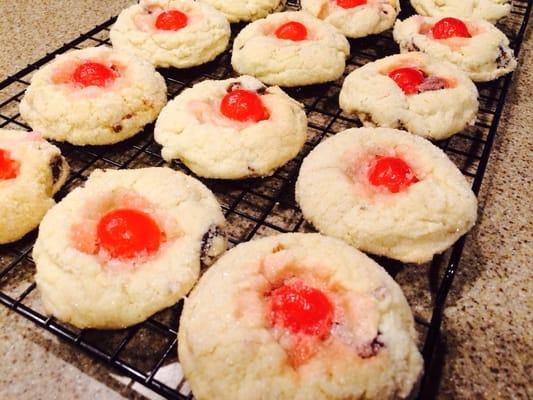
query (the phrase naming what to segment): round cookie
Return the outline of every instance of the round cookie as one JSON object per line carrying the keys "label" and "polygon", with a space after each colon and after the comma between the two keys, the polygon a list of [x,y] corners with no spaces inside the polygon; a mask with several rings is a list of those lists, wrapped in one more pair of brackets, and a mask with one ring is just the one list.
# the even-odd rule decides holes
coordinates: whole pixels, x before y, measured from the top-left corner
{"label": "round cookie", "polygon": [[305,12],[284,12],[270,15],[264,19],[253,22],[244,28],[237,36],[234,42],[231,62],[233,67],[238,73],[254,76],[266,84],[291,87],[322,83],[338,79],[344,71],[346,58],[350,50],[348,41],[339,31],[329,24]]}
{"label": "round cookie", "polygon": [[[328,399],[395,399],[408,397],[421,372],[423,362],[417,348],[413,317],[401,289],[381,267],[362,253],[338,240],[315,234],[284,234],[243,243],[230,250],[205,273],[185,303],[179,326],[178,341],[179,359],[196,400],[293,399],[297,400]],[[217,294],[217,302],[212,301],[213,292]]]}
{"label": "round cookie", "polygon": [[445,139],[461,131],[468,125],[474,124],[479,106],[477,89],[467,74],[448,62],[435,60],[421,52],[412,52],[403,54],[390,56],[365,65],[349,74],[344,81],[339,97],[340,107],[347,113],[356,114],[365,126],[374,127],[401,128],[417,135],[436,140]]}
{"label": "round cookie", "polygon": [[206,4],[190,0],[150,0],[141,2],[122,11],[110,32],[110,37],[114,48],[133,53],[149,61],[154,65],[160,67],[166,67],[187,68],[203,64],[212,60],[227,48],[231,32],[229,23],[223,14]]}
{"label": "round cookie", "polygon": [[262,18],[275,11],[283,7],[285,1],[279,0],[230,0],[232,1],[224,0],[199,0],[210,5],[223,13],[229,21],[229,22],[234,23],[242,21],[253,21]]}
{"label": "round cookie", "polygon": [[502,18],[507,16],[511,11],[511,5],[509,0],[409,0],[417,13],[421,15],[434,17],[443,15],[448,16],[452,16],[462,18],[477,18],[486,20],[493,23]]}
{"label": "round cookie", "polygon": [[34,132],[27,132],[12,130],[0,129],[0,244],[10,243],[19,239],[38,226],[48,209],[55,204],[53,196],[65,182],[69,173],[69,168],[59,149],[42,139],[40,135]]}
{"label": "round cookie", "polygon": [[435,254],[443,252],[475,224],[477,209],[477,199],[463,175],[441,150],[424,139],[402,131],[384,128],[362,128],[343,131],[321,143],[304,159],[296,185],[296,199],[306,219],[322,233],[342,239],[360,250],[410,263],[421,263],[430,261]]}
{"label": "round cookie", "polygon": [[220,207],[213,194],[199,181],[168,168],[148,168],[133,170],[97,170],[91,174],[84,186],[75,189],[47,213],[41,224],[33,252],[37,272],[35,278],[46,311],[61,320],[81,328],[113,329],[126,327],[141,322],[156,312],[174,304],[187,294],[199,277],[201,263],[208,265],[226,249],[226,241],[221,230],[225,223]]}
{"label": "round cookie", "polygon": [[350,0],[301,0],[301,5],[303,10],[333,25],[346,36],[352,38],[359,38],[383,32],[389,29],[393,26],[400,9],[400,5],[399,0],[362,0],[358,1]]}
{"label": "round cookie", "polygon": [[[302,105],[291,98],[277,87],[267,87],[255,78],[248,76],[219,81],[203,81],[184,91],[168,104],[160,114],[155,127],[155,140],[163,146],[162,155],[165,160],[180,159],[197,175],[209,178],[234,179],[271,175],[276,169],[295,157],[304,145],[307,135],[307,119]],[[240,112],[242,107],[246,110],[244,114]]]}
{"label": "round cookie", "polygon": [[106,47],[98,47],[77,50],[57,56],[54,61],[48,64],[35,73],[20,105],[20,112],[25,121],[35,130],[40,132],[46,138],[58,141],[66,141],[76,145],[100,145],[117,143],[130,137],[142,130],[145,125],[153,121],[166,103],[166,86],[163,78],[150,63],[135,56]]}
{"label": "round cookie", "polygon": [[493,80],[510,72],[516,68],[517,62],[510,47],[508,38],[498,29],[489,22],[478,19],[458,19],[450,17],[443,18],[437,17],[425,17],[416,15],[402,21],[398,20],[395,25],[393,33],[394,39],[399,45],[402,53],[412,51],[421,51],[437,59],[451,62],[468,74],[473,81],[482,82]]}

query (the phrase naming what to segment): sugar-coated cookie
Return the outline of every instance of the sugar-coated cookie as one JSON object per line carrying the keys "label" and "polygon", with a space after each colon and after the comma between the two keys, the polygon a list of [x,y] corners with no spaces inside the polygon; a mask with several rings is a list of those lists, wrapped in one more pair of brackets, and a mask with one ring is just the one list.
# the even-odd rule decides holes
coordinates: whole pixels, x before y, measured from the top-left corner
{"label": "sugar-coated cookie", "polygon": [[48,209],[55,204],[53,196],[65,182],[69,173],[68,164],[57,147],[48,143],[37,133],[0,129],[0,244],[10,243],[19,239],[38,226]]}
{"label": "sugar-coated cookie", "polygon": [[401,52],[420,51],[440,60],[451,62],[468,74],[473,81],[480,82],[493,80],[510,72],[516,68],[517,63],[507,37],[502,32],[489,22],[478,19],[460,19],[452,17],[426,17],[415,15],[402,21],[398,20],[395,25],[393,33],[395,41],[399,44]]}
{"label": "sugar-coated cookie", "polygon": [[147,168],[128,170],[97,170],[91,174],[84,186],[75,189],[47,213],[41,224],[33,252],[37,272],[35,279],[46,311],[61,320],[82,328],[121,328],[141,322],[154,313],[179,301],[192,287],[198,278],[201,264],[210,265],[226,248],[226,241],[221,230],[225,223],[219,204],[213,194],[200,181],[168,168]]}
{"label": "sugar-coated cookie", "polygon": [[423,138],[398,130],[383,128],[362,128],[343,131],[319,144],[304,160],[296,185],[296,199],[306,219],[322,233],[342,239],[360,250],[406,262],[421,263],[431,260],[434,254],[443,252],[475,224],[477,209],[477,200],[465,178],[444,152]]}
{"label": "sugar-coated cookie", "polygon": [[399,0],[301,0],[301,5],[303,10],[331,24],[341,31],[346,36],[352,38],[358,38],[380,33],[392,27],[400,10],[400,5]]}
{"label": "sugar-coated cookie", "polygon": [[208,4],[225,14],[226,18],[232,23],[243,21],[253,21],[263,17],[283,7],[285,1],[279,0],[198,0]]}
{"label": "sugar-coated cookie", "polygon": [[255,78],[248,76],[218,81],[207,80],[199,83],[181,93],[164,108],[156,123],[155,130],[155,140],[162,145],[162,155],[165,160],[180,159],[197,175],[210,178],[235,179],[271,175],[276,169],[295,157],[303,146],[307,136],[307,119],[302,105],[291,98],[277,87],[267,87]]}
{"label": "sugar-coated cookie", "polygon": [[243,400],[257,399],[330,400],[352,399],[381,400],[407,398],[421,373],[423,362],[416,345],[416,336],[412,313],[400,288],[385,270],[367,256],[339,240],[315,234],[284,234],[243,243],[229,251],[205,273],[185,303],[179,326],[178,341],[179,360],[196,399]]}
{"label": "sugar-coated cookie", "polygon": [[166,85],[162,76],[158,74],[150,63],[133,55],[103,46],[78,50],[57,56],[54,60],[35,73],[20,105],[21,116],[34,130],[38,131],[46,138],[58,141],[66,141],[76,145],[100,145],[117,143],[134,135],[143,129],[145,125],[153,121],[166,103]]}
{"label": "sugar-coated cookie", "polygon": [[258,20],[248,25],[239,33],[234,42],[232,57],[232,66],[238,73],[255,76],[265,84],[285,86],[298,86],[322,83],[338,79],[344,71],[346,58],[350,50],[348,41],[339,31],[329,24],[305,12],[283,12],[270,15],[264,19]]}
{"label": "sugar-coated cookie", "polygon": [[418,14],[426,16],[439,16],[443,15],[464,18],[478,18],[486,20],[493,23],[509,14],[511,10],[510,0],[409,0]]}
{"label": "sugar-coated cookie", "polygon": [[187,68],[203,64],[212,60],[226,49],[231,34],[230,25],[224,15],[210,6],[191,0],[145,0],[122,11],[110,32],[110,38],[115,49],[131,52],[149,61],[156,66],[163,67]]}
{"label": "sugar-coated cookie", "polygon": [[356,114],[365,126],[374,126],[405,129],[414,134],[437,140],[444,139],[463,130],[466,126],[474,123],[479,106],[477,89],[466,73],[460,70],[449,62],[436,60],[419,51],[390,56],[367,64],[349,74],[344,81],[339,97],[340,107],[349,114]]}

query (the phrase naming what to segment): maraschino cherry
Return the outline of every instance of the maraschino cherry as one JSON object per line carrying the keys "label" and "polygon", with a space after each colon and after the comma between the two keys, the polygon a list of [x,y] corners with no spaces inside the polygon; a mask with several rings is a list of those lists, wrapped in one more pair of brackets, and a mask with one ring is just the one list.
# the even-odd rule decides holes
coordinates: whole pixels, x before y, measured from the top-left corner
{"label": "maraschino cherry", "polygon": [[295,41],[301,41],[307,39],[308,33],[307,28],[302,24],[293,20],[282,25],[276,29],[275,34],[277,38],[281,39]]}
{"label": "maraschino cherry", "polygon": [[440,19],[431,29],[432,34],[435,39],[447,39],[453,37],[459,37],[470,38],[471,35],[465,23],[459,19],[451,17]]}
{"label": "maraschino cherry", "polygon": [[243,89],[236,89],[225,95],[220,104],[220,110],[223,115],[233,120],[243,122],[247,121],[258,122],[269,118],[269,113],[258,94],[252,91]]}
{"label": "maraschino cherry", "polygon": [[407,188],[418,181],[417,177],[409,165],[405,161],[398,157],[378,157],[372,164],[368,172],[368,178],[371,185],[384,187],[392,193],[397,193]]}
{"label": "maraschino cherry", "polygon": [[98,245],[106,251],[112,258],[123,259],[130,259],[155,253],[159,248],[164,237],[158,225],[151,216],[144,212],[139,210],[123,208],[110,211],[101,218],[97,226],[97,239]]}

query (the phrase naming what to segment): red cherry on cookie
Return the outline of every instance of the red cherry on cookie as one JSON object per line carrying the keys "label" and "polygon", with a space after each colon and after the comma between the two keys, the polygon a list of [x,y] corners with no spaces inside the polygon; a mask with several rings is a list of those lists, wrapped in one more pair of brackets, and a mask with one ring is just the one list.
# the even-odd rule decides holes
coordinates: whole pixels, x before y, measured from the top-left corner
{"label": "red cherry on cookie", "polygon": [[75,69],[73,75],[73,79],[75,82],[83,87],[94,86],[103,87],[115,79],[116,73],[110,68],[102,64],[96,62],[86,61]]}
{"label": "red cherry on cookie", "polygon": [[270,317],[272,325],[281,327],[287,329],[293,333],[301,333],[315,336],[319,338],[324,339],[328,337],[333,321],[334,307],[326,295],[320,290],[300,284],[288,285],[286,284],[272,291],[270,299]]}
{"label": "red cherry on cookie", "polygon": [[368,178],[371,184],[375,186],[383,186],[393,193],[397,193],[402,190],[419,181],[411,168],[405,161],[397,157],[378,157],[372,164],[368,172]]}
{"label": "red cherry on cookie", "polygon": [[414,94],[418,92],[418,86],[423,82],[425,77],[423,72],[416,68],[412,68],[407,67],[403,68],[399,68],[389,72],[388,76],[395,81],[395,82],[403,91],[407,95]]}
{"label": "red cherry on cookie", "polygon": [[447,39],[453,37],[461,37],[470,38],[471,36],[465,23],[456,18],[448,17],[440,20],[434,25],[431,29],[432,34],[435,39]]}
{"label": "red cherry on cookie", "polygon": [[269,114],[262,101],[259,95],[252,91],[241,89],[236,89],[225,95],[220,104],[220,110],[223,115],[230,119],[243,122],[248,121],[258,122],[269,118]]}
{"label": "red cherry on cookie", "polygon": [[125,259],[129,259],[139,256],[152,254],[158,250],[162,241],[163,235],[159,227],[152,217],[146,213],[138,210],[130,209],[115,209],[104,215],[100,220],[97,226],[97,240],[100,247],[106,250],[112,258]]}
{"label": "red cherry on cookie", "polygon": [[0,180],[7,180],[16,178],[18,176],[20,168],[20,163],[17,161],[11,158],[8,151],[0,149]]}
{"label": "red cherry on cookie", "polygon": [[307,29],[304,25],[298,22],[294,21],[290,21],[282,25],[276,29],[275,34],[279,39],[289,40],[294,41],[301,41],[306,39],[308,34]]}
{"label": "red cherry on cookie", "polygon": [[336,0],[337,5],[343,8],[347,9],[352,8],[366,4],[367,4],[367,0]]}
{"label": "red cherry on cookie", "polygon": [[178,30],[184,28],[186,25],[187,27],[188,19],[187,15],[177,10],[171,10],[160,13],[158,16],[155,23],[156,28],[160,30]]}

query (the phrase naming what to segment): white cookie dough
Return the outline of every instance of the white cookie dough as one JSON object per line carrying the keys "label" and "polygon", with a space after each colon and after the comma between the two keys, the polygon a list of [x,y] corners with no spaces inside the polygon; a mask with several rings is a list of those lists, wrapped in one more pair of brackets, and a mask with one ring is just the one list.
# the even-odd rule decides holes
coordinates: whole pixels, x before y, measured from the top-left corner
{"label": "white cookie dough", "polygon": [[516,68],[517,62],[510,47],[508,38],[498,29],[487,21],[476,19],[461,19],[468,27],[471,38],[452,37],[448,39],[439,40],[432,38],[431,27],[441,19],[441,17],[425,17],[416,15],[402,21],[398,20],[395,25],[393,33],[394,39],[399,45],[402,53],[412,51],[420,51],[440,60],[451,62],[468,74],[473,81],[482,82],[493,80],[510,72]]}
{"label": "white cookie dough", "polygon": [[[361,128],[347,130],[336,135],[319,144],[304,160],[296,185],[296,198],[306,219],[321,232],[344,240],[360,250],[410,263],[421,263],[431,260],[434,254],[443,252],[472,227],[476,221],[477,199],[463,175],[441,150],[426,140],[402,131],[384,128]],[[367,173],[376,157],[399,157],[411,167],[418,181],[398,193],[389,192],[386,188],[370,184]]]}
{"label": "white cookie dough", "polygon": [[[77,50],[57,56],[54,60],[35,73],[20,105],[21,116],[33,129],[40,132],[46,138],[58,141],[66,141],[76,145],[100,145],[116,143],[135,135],[142,130],[145,125],[153,121],[166,103],[166,85],[162,76],[158,74],[150,63],[135,56],[106,47],[96,47]],[[96,62],[114,70],[117,76],[111,83],[104,87],[94,85],[83,87],[73,83],[72,76],[77,67],[87,62]]]}
{"label": "white cookie dough", "polygon": [[[344,71],[346,58],[350,50],[348,41],[339,31],[329,24],[305,12],[284,12],[270,15],[266,18],[254,22],[245,27],[238,35],[234,41],[232,58],[232,66],[238,73],[254,76],[266,84],[291,87],[322,83],[338,79]],[[282,25],[291,21],[299,22],[308,29],[308,39],[301,41],[295,41],[279,39],[274,34],[275,30]]]}
{"label": "white cookie dough", "polygon": [[[4,157],[8,158],[8,164],[13,165],[16,175],[8,179],[0,179],[0,244],[10,243],[19,239],[38,226],[48,209],[55,204],[53,196],[65,182],[69,173],[69,168],[59,149],[42,139],[39,133],[0,129],[0,151]],[[0,175],[4,176],[4,171],[0,171]]]}
{"label": "white cookie dough", "polygon": [[[383,268],[362,253],[338,240],[315,234],[284,234],[243,243],[232,249],[205,273],[185,303],[179,326],[178,341],[179,359],[196,400],[242,400],[257,399],[332,400],[351,399],[382,400],[407,398],[420,375],[423,361],[417,349],[414,323],[410,308],[400,288]],[[282,285],[301,285],[321,291],[334,304],[332,325],[325,338],[316,339],[306,334],[294,333],[271,322],[271,294]],[[300,343],[304,351],[292,350]]]}
{"label": "white cookie dough", "polygon": [[[477,89],[467,74],[448,62],[435,60],[420,51],[390,56],[368,64],[354,71],[346,77],[339,97],[340,107],[348,113],[357,115],[364,125],[371,127],[404,128],[414,134],[437,140],[444,139],[463,130],[466,126],[474,124],[479,106]],[[427,78],[419,86],[419,94],[406,95],[398,85],[387,74],[393,70],[404,67],[415,68],[423,71]]]}
{"label": "white cookie dough", "polygon": [[278,10],[283,7],[285,1],[279,0],[199,0],[210,5],[225,14],[226,18],[232,23],[243,21],[252,21],[267,16],[268,14]]}
{"label": "white cookie dough", "polygon": [[[148,168],[133,170],[97,170],[91,174],[84,186],[75,189],[47,213],[41,224],[33,255],[37,270],[35,279],[46,311],[61,320],[82,328],[114,329],[132,325],[144,320],[156,312],[178,302],[192,287],[199,276],[201,262],[209,263],[226,249],[226,242],[219,229],[225,225],[224,217],[215,196],[199,181],[168,168]],[[134,209],[149,214],[163,232],[164,239],[156,253],[125,260],[110,257],[100,245],[97,227],[102,216],[113,210],[122,208]]]}
{"label": "white cookie dough", "polygon": [[[277,87],[266,87],[255,78],[248,76],[219,81],[203,81],[184,91],[168,104],[160,114],[155,127],[155,140],[163,146],[162,155],[165,160],[179,159],[195,173],[203,177],[229,179],[271,175],[276,169],[295,157],[303,146],[307,136],[307,119],[302,105],[291,98]],[[224,116],[220,111],[221,100],[233,87],[257,92],[270,115],[268,119],[256,123],[235,121]]]}
{"label": "white cookie dough", "polygon": [[510,0],[409,0],[417,13],[421,15],[434,17],[443,15],[464,18],[477,18],[486,20],[493,23],[502,18],[507,16],[511,11],[511,7]]}
{"label": "white cookie dough", "polygon": [[[111,40],[115,49],[131,52],[149,61],[156,66],[163,67],[187,68],[203,64],[212,60],[227,48],[231,32],[229,23],[223,14],[206,4],[190,0],[146,0],[130,7],[121,12],[110,32]],[[185,14],[188,19],[186,26],[178,30],[160,30],[155,27],[155,23],[159,14],[170,10],[177,10]]]}
{"label": "white cookie dough", "polygon": [[338,5],[336,0],[301,0],[302,11],[303,10],[329,23],[337,28],[346,36],[352,38],[361,38],[373,34],[377,34],[386,31],[392,27],[400,10],[400,5],[399,0],[368,0],[367,3],[351,8],[344,8]]}

